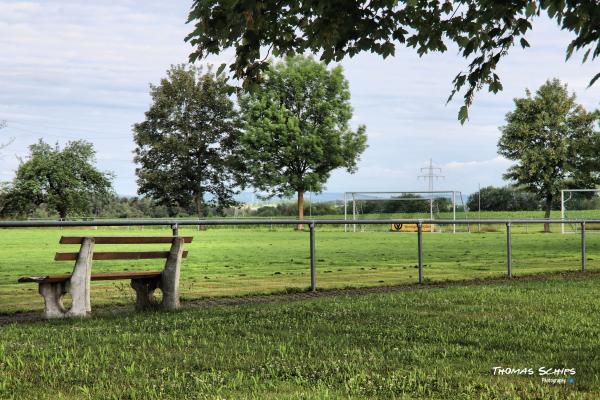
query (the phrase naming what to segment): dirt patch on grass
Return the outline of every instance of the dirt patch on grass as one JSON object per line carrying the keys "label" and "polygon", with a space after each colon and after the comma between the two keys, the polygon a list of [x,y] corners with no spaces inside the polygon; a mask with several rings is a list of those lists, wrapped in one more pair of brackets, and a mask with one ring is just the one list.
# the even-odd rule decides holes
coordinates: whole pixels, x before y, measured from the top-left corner
{"label": "dirt patch on grass", "polygon": [[[421,284],[411,283],[388,286],[360,287],[325,289],[319,289],[315,292],[307,291],[295,291],[290,292],[232,297],[220,297],[191,300],[185,300],[181,303],[183,308],[198,308],[203,307],[254,304],[274,302],[284,302],[341,296],[359,296],[378,293],[389,293],[412,290],[424,290],[463,286],[490,285],[520,282],[541,281],[552,279],[585,279],[600,276],[600,271],[586,272],[567,271],[517,276],[510,278],[505,277],[459,280],[450,281],[428,282]],[[20,324],[43,321],[39,312],[21,312],[23,313],[0,314],[0,326],[8,325],[13,323]],[[111,315],[130,312],[134,310],[133,305],[116,305],[114,306],[98,306],[94,308],[93,316]]]}

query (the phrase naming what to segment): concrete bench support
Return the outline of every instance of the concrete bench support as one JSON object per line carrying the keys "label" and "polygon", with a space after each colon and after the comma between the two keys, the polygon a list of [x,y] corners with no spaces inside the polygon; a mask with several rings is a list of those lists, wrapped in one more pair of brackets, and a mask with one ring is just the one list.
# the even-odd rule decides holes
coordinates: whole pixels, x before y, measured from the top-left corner
{"label": "concrete bench support", "polygon": [[160,276],[155,278],[149,278],[131,279],[131,286],[136,292],[136,304],[135,306],[136,310],[144,310],[155,309],[159,307],[160,305],[156,300],[154,296],[154,291],[161,286],[161,280]]}
{"label": "concrete bench support", "polygon": [[48,319],[65,317],[67,311],[62,302],[63,296],[67,293],[66,286],[66,282],[53,282],[51,283],[43,282],[39,284],[39,292],[44,299],[44,306],[43,317]]}
{"label": "concrete bench support", "polygon": [[169,310],[174,310],[180,307],[179,292],[180,269],[184,246],[184,238],[175,238],[170,249],[161,278],[161,289],[163,293],[162,308]]}
{"label": "concrete bench support", "polygon": [[93,237],[86,237],[83,240],[72,275],[67,286],[67,291],[72,295],[72,304],[71,309],[67,311],[67,316],[86,316],[91,313],[90,292],[90,288],[92,261],[95,241]]}
{"label": "concrete bench support", "polygon": [[[91,311],[90,294],[90,282],[94,241],[94,237],[88,237],[83,240],[71,277],[68,281],[58,282],[41,282],[39,285],[39,292],[44,298],[45,306],[43,314],[44,318],[58,318],[76,316],[83,317],[87,316]],[[72,304],[70,309],[67,311],[62,303],[62,298],[66,293],[70,293],[72,297]]]}
{"label": "concrete bench support", "polygon": [[[161,308],[167,310],[174,310],[180,308],[179,293],[179,289],[180,269],[184,246],[184,238],[174,238],[163,270],[160,277],[154,278],[140,278],[131,280],[131,286],[136,292],[136,309],[143,310]],[[163,295],[161,303],[157,302],[154,296],[155,289],[161,289]]]}

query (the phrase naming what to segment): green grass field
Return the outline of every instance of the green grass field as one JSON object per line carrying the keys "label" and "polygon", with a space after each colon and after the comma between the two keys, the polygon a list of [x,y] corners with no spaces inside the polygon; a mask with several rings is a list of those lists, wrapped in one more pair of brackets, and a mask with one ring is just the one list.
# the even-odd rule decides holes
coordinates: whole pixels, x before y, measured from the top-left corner
{"label": "green grass field", "polygon": [[[309,234],[292,230],[292,228],[262,229],[209,228],[206,232],[182,228],[182,234],[194,235],[194,242],[188,246],[189,256],[182,264],[181,289],[183,300],[217,296],[230,296],[304,290],[309,286]],[[366,232],[347,233],[333,228],[317,227],[316,239],[317,287],[322,288],[336,288],[414,283],[417,279],[416,233]],[[19,276],[71,272],[72,262],[53,262],[55,251],[76,251],[78,246],[58,245],[60,235],[162,235],[171,233],[165,228],[140,230],[114,229],[85,230],[71,229],[0,229],[0,313],[43,309],[43,302],[35,284],[16,284]],[[430,282],[503,276],[506,272],[506,254],[505,235],[499,226],[499,232],[446,234],[424,234],[424,277]],[[580,267],[580,235],[525,233],[513,234],[513,274],[520,275],[549,271],[574,271]],[[92,283],[92,306],[133,302],[134,294],[127,281]],[[143,260],[139,261],[96,261],[93,268],[95,272],[162,269],[162,260]],[[590,233],[587,241],[589,270],[600,269],[600,236]],[[141,247],[103,245],[96,249],[137,249]],[[143,245],[143,249],[165,249],[160,245]]]}
{"label": "green grass field", "polygon": [[[597,324],[600,311],[600,274],[593,273],[586,276],[558,277],[542,280],[397,291],[390,293],[310,299],[301,301],[187,308],[179,312],[107,315],[84,320],[69,320],[8,325],[0,330],[0,399],[341,399],[597,399],[600,395],[600,331]],[[539,369],[564,368],[575,369],[572,383],[557,385],[542,382]],[[534,373],[529,376],[492,375],[493,367],[531,368]],[[551,378],[566,378],[562,375],[545,375]]]}

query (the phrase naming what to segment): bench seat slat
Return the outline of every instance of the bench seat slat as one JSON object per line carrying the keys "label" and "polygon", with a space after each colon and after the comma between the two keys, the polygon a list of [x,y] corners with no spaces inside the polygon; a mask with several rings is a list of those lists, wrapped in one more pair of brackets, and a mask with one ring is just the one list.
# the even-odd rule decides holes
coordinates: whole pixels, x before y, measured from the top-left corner
{"label": "bench seat slat", "polygon": [[[126,260],[149,259],[167,258],[169,254],[169,251],[144,251],[140,252],[93,252],[93,260]],[[77,259],[78,252],[60,252],[55,254],[54,261],[72,261]],[[188,251],[183,251],[182,257],[187,258]]]}
{"label": "bench seat slat", "polygon": [[[145,236],[141,237],[137,236],[92,236],[95,240],[95,244],[144,244],[167,243],[172,243],[174,236]],[[60,240],[60,244],[81,244],[84,238],[83,236],[62,236]],[[185,243],[191,243],[193,240],[193,236],[182,236]]]}
{"label": "bench seat slat", "polygon": [[[95,281],[129,279],[152,278],[157,277],[161,275],[161,271],[141,271],[139,272],[119,272],[99,273],[91,274],[91,280]],[[71,274],[60,274],[56,275],[38,276],[24,277],[18,279],[19,283],[35,282],[38,283],[42,282],[47,283],[68,281],[71,278]]]}

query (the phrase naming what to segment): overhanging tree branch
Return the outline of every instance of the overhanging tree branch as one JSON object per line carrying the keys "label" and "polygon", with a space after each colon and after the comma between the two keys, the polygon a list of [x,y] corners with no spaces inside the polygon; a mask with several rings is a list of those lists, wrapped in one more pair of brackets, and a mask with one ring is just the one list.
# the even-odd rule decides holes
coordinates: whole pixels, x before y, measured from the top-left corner
{"label": "overhanging tree branch", "polygon": [[[277,57],[310,52],[320,55],[321,60],[328,63],[365,52],[373,52],[385,58],[394,54],[398,45],[415,49],[419,57],[431,52],[446,52],[451,43],[459,48],[459,54],[470,62],[467,69],[458,73],[452,83],[451,97],[464,90],[464,104],[459,111],[458,118],[463,123],[468,117],[468,111],[476,92],[485,87],[494,94],[503,88],[495,71],[501,60],[513,46],[530,47],[525,37],[531,30],[533,21],[544,13],[562,28],[575,36],[566,49],[567,59],[577,51],[584,51],[583,62],[593,60],[600,55],[600,16],[597,0],[566,1],[562,0],[520,0],[508,1],[486,0],[382,0],[378,1],[362,0],[355,1],[341,0],[195,0],[188,18],[188,23],[194,23],[194,30],[184,39],[196,48],[190,56],[191,63],[212,54],[219,54],[225,49],[234,47],[236,55],[229,68],[235,78],[243,80],[244,88],[252,88],[260,79],[261,74],[269,67],[260,51],[266,46]],[[590,86],[600,77],[600,73],[590,79]]]}

